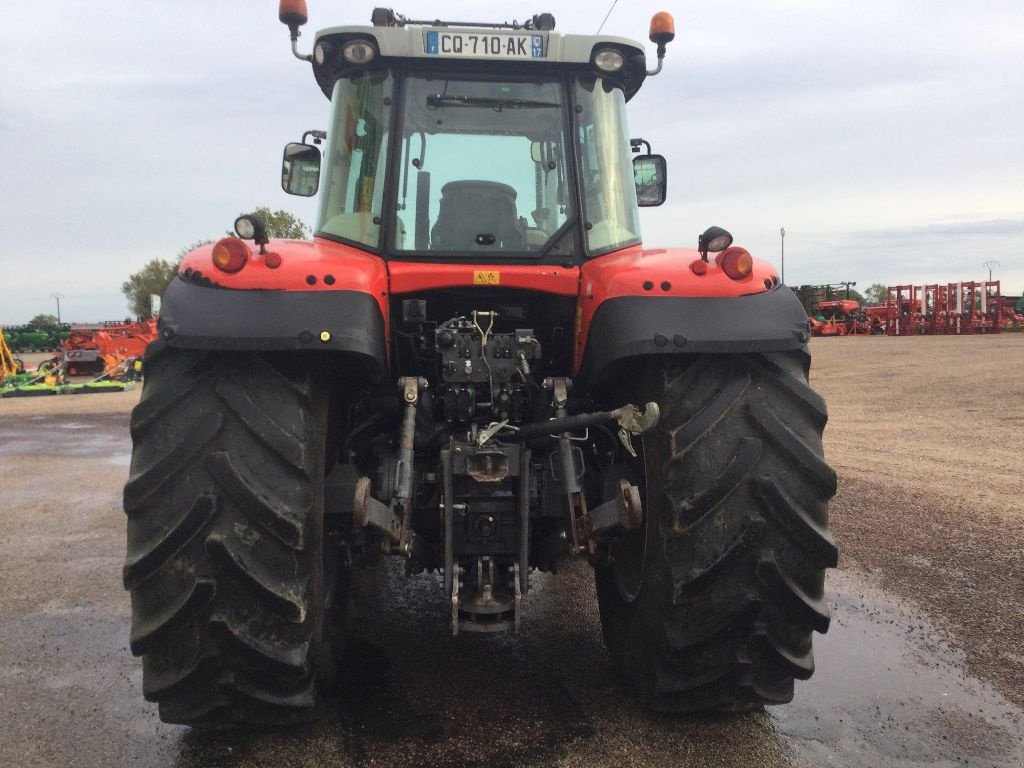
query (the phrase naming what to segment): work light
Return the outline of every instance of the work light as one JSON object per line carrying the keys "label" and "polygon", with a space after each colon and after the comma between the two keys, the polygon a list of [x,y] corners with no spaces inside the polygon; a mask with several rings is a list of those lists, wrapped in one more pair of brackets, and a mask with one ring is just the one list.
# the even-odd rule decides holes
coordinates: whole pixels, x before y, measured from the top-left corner
{"label": "work light", "polygon": [[342,48],[342,57],[348,62],[354,64],[366,64],[373,60],[376,55],[376,49],[369,41],[358,39],[345,43]]}
{"label": "work light", "polygon": [[624,64],[624,58],[621,52],[614,49],[606,48],[596,52],[594,56],[594,64],[603,71],[608,72],[615,72],[621,69]]}

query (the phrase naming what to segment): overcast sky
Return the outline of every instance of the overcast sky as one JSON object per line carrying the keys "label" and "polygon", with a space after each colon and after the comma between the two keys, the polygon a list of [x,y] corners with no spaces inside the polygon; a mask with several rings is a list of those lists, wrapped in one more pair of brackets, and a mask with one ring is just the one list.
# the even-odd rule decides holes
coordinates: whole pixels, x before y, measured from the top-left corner
{"label": "overcast sky", "polygon": [[[650,15],[662,9],[674,13],[677,32],[662,74],[649,80],[630,106],[631,135],[647,138],[669,161],[669,203],[642,213],[646,244],[694,246],[697,234],[711,224],[725,226],[756,255],[779,262],[779,227],[785,226],[785,279],[790,285],[855,280],[858,284],[944,282],[987,277],[982,261],[996,259],[1005,295],[1024,290],[1024,1],[966,3],[893,0],[677,3],[623,0],[614,9],[604,31],[645,41]],[[280,148],[309,129],[326,127],[328,106],[306,65],[293,58],[273,0],[59,1],[5,4],[0,62],[0,138],[6,167],[0,192],[0,323],[17,323],[56,308],[50,293],[61,292],[64,320],[91,321],[124,317],[128,308],[119,288],[126,276],[154,257],[172,258],[188,243],[221,235],[238,214],[259,205],[288,209],[312,225],[315,204],[280,191]],[[409,0],[395,9],[411,17],[501,21],[551,10],[562,32],[594,33],[608,6],[577,0],[550,0],[544,5],[516,7],[496,3]],[[309,0],[311,20],[299,45],[307,51],[315,28],[368,22],[372,4]]]}

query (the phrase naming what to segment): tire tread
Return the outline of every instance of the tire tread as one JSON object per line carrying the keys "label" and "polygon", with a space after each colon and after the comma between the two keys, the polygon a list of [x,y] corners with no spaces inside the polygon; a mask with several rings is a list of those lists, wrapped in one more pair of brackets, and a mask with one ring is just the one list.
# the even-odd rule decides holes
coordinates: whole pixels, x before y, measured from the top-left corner
{"label": "tire tread", "polygon": [[831,617],[823,588],[824,568],[836,566],[839,551],[827,524],[826,503],[836,490],[836,474],[822,457],[821,434],[828,418],[824,400],[806,385],[807,356],[801,352],[771,355],[721,356],[710,355],[651,362],[643,380],[661,383],[661,391],[645,392],[662,405],[663,421],[657,428],[648,465],[648,506],[647,557],[640,596],[630,604],[618,593],[608,567],[598,569],[598,592],[606,643],[642,701],[656,711],[695,712],[734,712],[792,700],[795,679],[806,680],[815,670],[810,634],[827,631]]}
{"label": "tire tread", "polygon": [[214,728],[297,722],[311,717],[321,676],[323,626],[320,524],[327,394],[308,372],[286,373],[271,358],[252,353],[213,353],[181,351],[156,341],[147,351],[145,390],[132,418],[133,459],[124,499],[128,523],[128,552],[122,575],[132,597],[131,650],[143,658],[143,693],[158,704],[164,721]]}

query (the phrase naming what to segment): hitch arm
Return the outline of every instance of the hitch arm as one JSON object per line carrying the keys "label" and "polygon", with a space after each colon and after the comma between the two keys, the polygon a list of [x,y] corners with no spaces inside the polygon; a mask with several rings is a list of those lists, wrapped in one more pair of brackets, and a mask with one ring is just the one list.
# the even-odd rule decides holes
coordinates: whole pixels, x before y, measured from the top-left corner
{"label": "hitch arm", "polygon": [[640,435],[656,425],[660,417],[660,409],[657,403],[649,402],[642,411],[637,405],[628,404],[614,410],[559,416],[545,421],[526,424],[519,428],[517,434],[523,439],[528,439],[565,432],[571,432],[615,420],[621,429],[631,435]]}

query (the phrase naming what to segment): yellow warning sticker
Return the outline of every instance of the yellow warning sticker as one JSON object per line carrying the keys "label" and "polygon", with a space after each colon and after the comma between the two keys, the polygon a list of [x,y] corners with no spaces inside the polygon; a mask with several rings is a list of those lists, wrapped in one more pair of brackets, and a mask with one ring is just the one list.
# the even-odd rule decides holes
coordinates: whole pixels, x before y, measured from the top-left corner
{"label": "yellow warning sticker", "polygon": [[473,285],[500,285],[500,271],[487,271],[475,270],[473,274]]}

